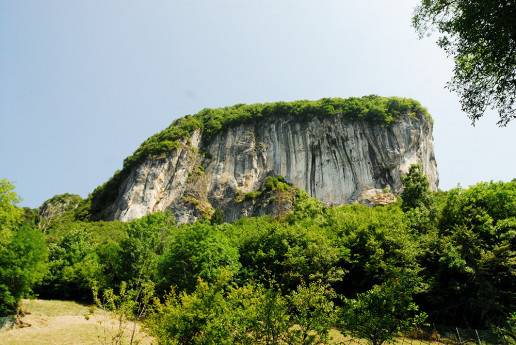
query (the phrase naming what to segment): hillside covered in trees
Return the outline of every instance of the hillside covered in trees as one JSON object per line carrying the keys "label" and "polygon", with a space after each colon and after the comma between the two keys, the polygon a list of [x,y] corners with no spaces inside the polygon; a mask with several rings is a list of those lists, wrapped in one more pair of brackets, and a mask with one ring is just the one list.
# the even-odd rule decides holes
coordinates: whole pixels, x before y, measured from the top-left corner
{"label": "hillside covered in trees", "polygon": [[[19,299],[34,293],[41,298],[68,299],[93,302],[92,289],[100,295],[111,290],[115,295],[129,291],[139,293],[138,302],[147,297],[148,308],[147,322],[154,335],[163,341],[180,342],[182,337],[239,343],[266,343],[264,337],[276,335],[300,344],[309,334],[324,339],[330,326],[371,338],[371,330],[364,329],[365,320],[381,322],[387,331],[370,341],[380,344],[388,333],[405,331],[417,324],[509,329],[516,315],[516,182],[485,182],[466,188],[459,187],[446,192],[431,192],[418,166],[414,165],[403,179],[404,190],[397,203],[372,208],[357,204],[325,208],[321,202],[290,186],[280,177],[270,180],[269,190],[292,190],[297,200],[295,210],[275,217],[243,218],[232,224],[222,223],[220,215],[194,224],[177,226],[171,213],[157,213],[129,222],[89,222],[76,220],[80,197],[69,195],[56,196],[37,210],[21,209],[15,206],[17,196],[8,180],[3,180],[0,206],[1,228],[0,312],[5,315],[16,312]],[[301,326],[296,332],[288,329],[293,323]],[[264,329],[268,321],[279,328]],[[386,325],[386,317],[395,323]],[[150,296],[158,297],[153,304]]]}

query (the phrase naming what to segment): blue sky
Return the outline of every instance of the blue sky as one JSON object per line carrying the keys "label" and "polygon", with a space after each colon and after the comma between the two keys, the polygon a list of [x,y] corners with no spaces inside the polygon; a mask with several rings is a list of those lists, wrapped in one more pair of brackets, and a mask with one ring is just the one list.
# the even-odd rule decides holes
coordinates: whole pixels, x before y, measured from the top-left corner
{"label": "blue sky", "polygon": [[461,110],[458,97],[444,88],[452,73],[453,63],[435,43],[436,36],[419,40],[411,25],[411,15],[418,1],[278,0],[247,1],[243,0],[159,0],[138,1],[0,0],[0,177],[14,181],[18,193],[24,200],[21,205],[35,208],[54,195],[69,192],[85,197],[122,167],[123,159],[132,153],[146,138],[168,126],[174,119],[204,109],[236,104],[371,95],[412,97],[427,107],[434,119],[434,143],[440,178],[440,189],[447,190],[460,184],[465,187],[481,181],[498,180],[509,181],[516,176],[516,163],[511,152],[516,143],[516,122],[504,128],[496,127],[497,115],[489,112],[474,128]]}

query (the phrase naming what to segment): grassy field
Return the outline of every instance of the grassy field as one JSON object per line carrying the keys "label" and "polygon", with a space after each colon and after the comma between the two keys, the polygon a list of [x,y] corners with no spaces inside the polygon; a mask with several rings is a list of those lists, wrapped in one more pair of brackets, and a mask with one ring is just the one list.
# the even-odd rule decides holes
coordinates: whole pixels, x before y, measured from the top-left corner
{"label": "grassy field", "polygon": [[[22,300],[22,311],[27,314],[21,319],[28,327],[17,328],[0,334],[0,345],[30,345],[35,344],[42,345],[95,344],[112,344],[110,333],[115,334],[118,329],[118,322],[110,315],[106,315],[103,311],[71,301],[43,300]],[[367,344],[366,340],[357,340],[350,342],[350,338],[344,336],[336,330],[332,330],[333,344],[344,344],[348,345]],[[151,344],[153,339],[148,336],[138,328],[137,339],[143,344]],[[125,332],[127,341],[132,329],[132,325],[127,325]]]}
{"label": "grassy field", "polygon": [[[92,344],[112,343],[110,334],[116,334],[119,328],[115,319],[99,310],[73,302],[67,301],[37,300],[23,300],[22,309],[26,314],[21,320],[28,326],[0,333],[0,344],[24,345],[35,344],[41,345]],[[137,338],[143,344],[151,344],[152,339],[140,330],[137,325]],[[124,331],[127,341],[132,329],[132,324],[128,324]]]}
{"label": "grassy field", "polygon": [[[26,326],[0,333],[0,345],[28,345],[36,344],[40,345],[97,344],[112,344],[112,337],[119,329],[119,325],[112,315],[95,308],[69,301],[45,300],[22,300],[22,311],[26,314],[21,319]],[[331,331],[332,340],[330,344],[367,345],[366,339],[353,339],[342,334],[335,329]],[[399,338],[395,340],[395,345],[424,345],[448,343],[454,342],[443,340],[441,342],[423,341]],[[151,344],[153,339],[143,332],[137,324],[135,340],[140,340],[140,344]],[[128,344],[133,324],[126,323],[124,343]]]}

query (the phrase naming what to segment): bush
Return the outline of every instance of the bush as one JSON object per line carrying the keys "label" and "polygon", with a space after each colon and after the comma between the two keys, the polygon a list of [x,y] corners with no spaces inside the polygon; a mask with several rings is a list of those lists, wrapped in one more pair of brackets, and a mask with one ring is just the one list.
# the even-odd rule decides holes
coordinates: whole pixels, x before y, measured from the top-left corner
{"label": "bush", "polygon": [[47,252],[44,239],[40,231],[25,224],[15,231],[9,243],[4,247],[0,247],[0,316],[12,314],[17,311],[17,305],[21,298],[25,297],[31,292],[34,285],[41,280],[45,272],[45,263],[47,256]]}
{"label": "bush", "polygon": [[244,199],[248,201],[253,200],[258,196],[258,193],[254,191],[250,191],[252,192],[249,192],[244,195]]}
{"label": "bush", "polygon": [[394,333],[407,332],[418,326],[423,324],[427,316],[425,313],[418,313],[418,307],[413,303],[412,298],[415,288],[414,282],[407,278],[403,279],[395,279],[390,282],[384,283],[364,293],[358,294],[355,299],[344,299],[344,304],[340,316],[341,324],[344,330],[349,332],[359,338],[365,338],[373,345],[379,345],[393,340]]}
{"label": "bush", "polygon": [[152,334],[158,339],[159,343],[166,344],[227,344],[231,334],[231,330],[227,325],[228,311],[223,289],[226,282],[221,279],[211,285],[201,280],[192,294],[178,293],[174,289],[166,295],[163,304],[156,300],[153,310],[146,322]]}
{"label": "bush", "polygon": [[14,191],[14,187],[7,179],[0,179],[0,316],[16,313],[18,301],[30,293],[32,288],[42,277],[45,271],[45,264],[47,253],[44,239],[40,231],[33,228],[32,224],[22,223],[23,210],[15,205],[21,200]]}
{"label": "bush", "polygon": [[337,264],[341,258],[338,248],[321,232],[314,229],[305,229],[301,227],[284,225],[276,222],[271,222],[264,226],[252,226],[253,221],[249,221],[241,231],[245,233],[245,237],[240,239],[241,242],[239,246],[240,260],[244,269],[241,275],[242,280],[251,279],[265,283],[272,278],[286,291],[294,290],[302,281],[309,282],[319,280],[332,283],[343,279],[344,272]]}
{"label": "bush", "polygon": [[168,344],[297,344],[305,345],[327,343],[335,309],[332,300],[334,294],[324,286],[316,284],[300,286],[291,296],[283,296],[278,290],[265,288],[261,285],[247,284],[243,287],[228,285],[232,277],[225,271],[210,284],[200,279],[194,291],[190,295],[185,292],[178,293],[174,290],[165,296],[164,303],[157,301],[147,322],[148,327],[160,343]]}
{"label": "bush", "polygon": [[172,286],[176,286],[180,291],[185,290],[189,292],[194,291],[198,277],[208,282],[214,281],[221,273],[221,267],[223,267],[232,275],[238,272],[240,267],[238,250],[223,233],[219,232],[215,227],[208,224],[196,223],[194,225],[182,228],[174,237],[166,251],[160,259],[158,266],[158,271],[159,291],[167,290]]}
{"label": "bush", "polygon": [[91,300],[91,290],[94,285],[95,280],[100,276],[100,265],[97,256],[92,247],[91,237],[84,229],[78,228],[70,231],[58,242],[48,244],[49,254],[48,270],[45,274],[43,281],[37,287],[37,292],[42,298],[67,299],[87,301]]}

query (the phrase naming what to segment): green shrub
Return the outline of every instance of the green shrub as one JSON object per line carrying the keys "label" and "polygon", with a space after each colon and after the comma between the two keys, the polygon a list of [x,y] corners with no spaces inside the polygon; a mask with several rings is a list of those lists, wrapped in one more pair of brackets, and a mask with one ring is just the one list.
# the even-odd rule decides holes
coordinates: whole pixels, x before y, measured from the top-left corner
{"label": "green shrub", "polygon": [[91,290],[94,285],[94,281],[101,275],[100,266],[97,256],[92,247],[92,237],[83,229],[79,228],[75,228],[66,233],[60,241],[48,244],[49,255],[48,270],[45,274],[42,282],[38,285],[36,290],[40,296],[44,298],[80,300],[88,302],[91,298]]}
{"label": "green shrub", "polygon": [[306,345],[327,343],[335,309],[331,299],[336,296],[330,289],[318,283],[300,286],[290,296],[284,296],[277,290],[250,283],[241,287],[229,284],[231,276],[224,272],[211,284],[200,279],[193,293],[178,293],[174,290],[165,296],[163,304],[156,298],[155,306],[146,321],[148,328],[161,344],[268,344],[272,345],[287,344]]}
{"label": "green shrub", "polygon": [[46,267],[45,263],[47,256],[47,251],[43,237],[40,231],[26,224],[14,230],[11,240],[7,243],[5,247],[0,246],[0,316],[12,314],[17,311],[17,303],[31,292],[34,285],[44,277]]}
{"label": "green shrub", "polygon": [[273,180],[270,180],[269,177],[267,177],[265,183],[265,190],[267,191],[271,191],[276,187]]}
{"label": "green shrub", "polygon": [[254,191],[250,191],[252,192],[249,192],[244,195],[244,199],[248,201],[250,200],[254,200],[255,198],[259,196],[259,192]]}
{"label": "green shrub", "polygon": [[158,266],[158,287],[160,291],[168,290],[171,286],[175,286],[180,290],[185,290],[190,292],[194,290],[198,277],[208,282],[214,281],[221,273],[221,267],[224,267],[231,275],[235,274],[239,271],[240,267],[238,250],[225,235],[209,224],[197,223],[194,225],[182,228],[174,237],[167,249],[160,259]]}
{"label": "green shrub", "polygon": [[301,281],[308,282],[320,280],[326,283],[333,283],[341,280],[345,272],[337,265],[342,256],[339,250],[323,232],[318,229],[306,229],[301,226],[289,226],[270,220],[264,224],[265,219],[251,219],[246,221],[242,220],[236,226],[244,236],[239,237],[240,261],[244,269],[241,275],[243,282],[248,279],[265,282],[272,278],[286,291],[294,290]]}
{"label": "green shrub", "polygon": [[6,179],[0,179],[0,317],[17,312],[17,305],[21,298],[26,297],[34,286],[44,275],[47,252],[43,235],[38,229],[33,228],[32,224],[22,223],[23,209],[16,206],[20,199],[14,190],[14,186]]}
{"label": "green shrub", "polygon": [[274,177],[272,176],[268,176],[265,178],[264,185],[264,190],[268,192],[278,189],[282,191],[287,191],[290,189],[290,185],[286,182],[283,176],[279,175]]}
{"label": "green shrub", "polygon": [[412,295],[415,290],[415,285],[413,281],[405,279],[398,279],[375,286],[367,292],[358,294],[356,299],[344,299],[344,305],[340,316],[342,327],[356,337],[361,338],[366,338],[373,345],[380,345],[386,342],[391,342],[395,333],[407,332],[424,323],[427,316],[425,313],[418,313],[418,306],[412,301]]}

